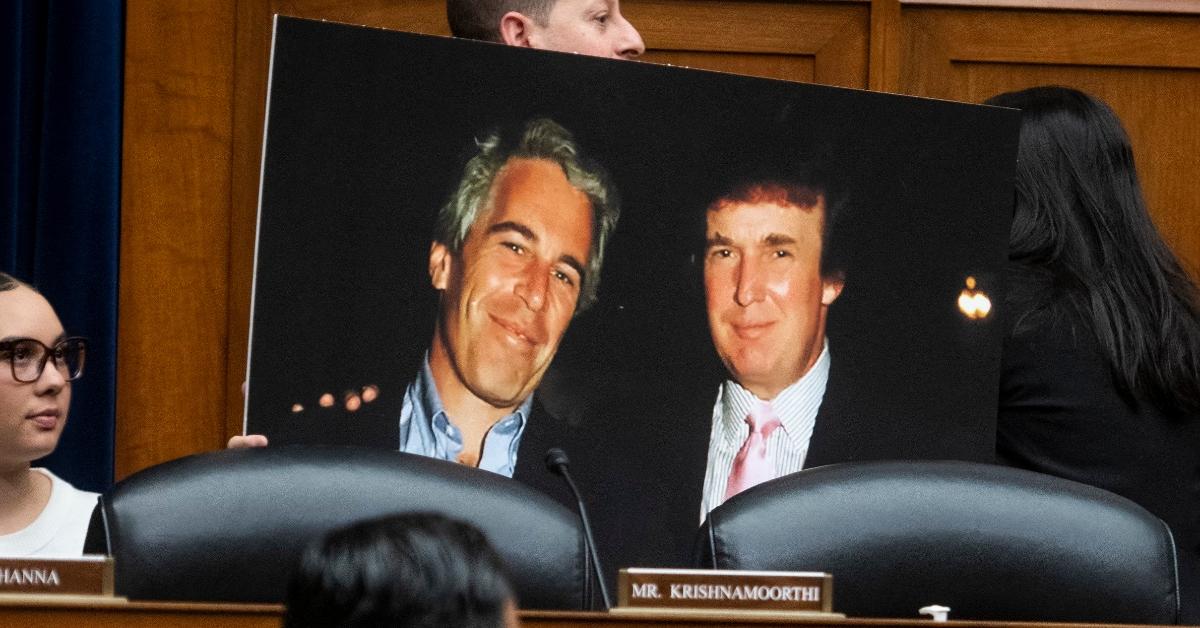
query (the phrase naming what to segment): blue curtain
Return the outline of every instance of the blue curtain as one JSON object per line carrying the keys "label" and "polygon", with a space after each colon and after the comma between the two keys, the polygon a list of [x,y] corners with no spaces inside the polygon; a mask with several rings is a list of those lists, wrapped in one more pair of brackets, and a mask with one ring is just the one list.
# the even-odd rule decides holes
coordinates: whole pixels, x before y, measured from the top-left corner
{"label": "blue curtain", "polygon": [[84,490],[102,490],[112,484],[114,432],[122,74],[124,39],[124,3],[120,0],[5,0],[0,3],[0,43],[0,106],[0,200],[0,268],[35,285],[56,308],[68,334],[83,335],[91,340],[84,378],[75,383],[69,421],[55,453],[39,463]]}

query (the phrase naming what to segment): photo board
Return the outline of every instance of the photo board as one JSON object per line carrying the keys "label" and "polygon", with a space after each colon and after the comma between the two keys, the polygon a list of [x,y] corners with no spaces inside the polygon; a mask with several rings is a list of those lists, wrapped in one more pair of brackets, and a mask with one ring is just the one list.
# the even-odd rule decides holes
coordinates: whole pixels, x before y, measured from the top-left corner
{"label": "photo board", "polygon": [[[814,464],[887,458],[991,460],[993,455],[1002,311],[972,319],[959,308],[959,296],[978,292],[1001,304],[1000,270],[1005,258],[1019,117],[1014,110],[502,46],[280,16],[276,26],[269,92],[255,270],[245,430],[268,435],[273,445],[328,444],[397,449],[404,399],[430,348],[442,294],[431,283],[430,256],[437,213],[459,185],[464,167],[490,132],[548,119],[569,132],[582,155],[604,169],[619,201],[620,216],[606,248],[595,305],[573,316],[532,398],[554,424],[538,424],[538,438],[568,451],[595,516],[608,567],[656,566],[686,552],[702,511],[699,489],[718,387],[729,376],[710,335],[704,279],[707,210],[735,174],[790,168],[819,173],[838,212],[835,244],[844,270],[842,291],[827,309],[828,382],[808,456]],[[614,502],[614,494],[639,495],[638,508]]]}

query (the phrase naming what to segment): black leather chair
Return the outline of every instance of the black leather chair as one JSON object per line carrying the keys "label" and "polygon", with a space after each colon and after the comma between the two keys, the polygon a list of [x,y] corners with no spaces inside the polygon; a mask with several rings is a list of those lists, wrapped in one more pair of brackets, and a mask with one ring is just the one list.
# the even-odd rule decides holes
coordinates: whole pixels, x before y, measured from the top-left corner
{"label": "black leather chair", "polygon": [[780,478],[745,491],[713,511],[697,536],[697,566],[727,569],[822,571],[834,575],[833,609],[851,616],[914,617],[921,606],[936,604],[950,606],[950,619],[1018,620],[1177,624],[1180,598],[1175,546],[1170,531],[1163,522],[1133,502],[1103,490],[1059,478],[1011,468],[961,461],[848,463],[815,468]]}
{"label": "black leather chair", "polygon": [[100,498],[85,550],[114,556],[116,593],[134,599],[281,603],[293,565],[308,540],[351,522],[398,512],[438,511],[473,524],[482,529],[506,563],[522,608],[585,609],[591,578],[578,517],[553,500],[517,482],[489,472],[419,456],[379,450],[274,446],[255,450],[229,450],[191,456],[146,469],[122,481]]}

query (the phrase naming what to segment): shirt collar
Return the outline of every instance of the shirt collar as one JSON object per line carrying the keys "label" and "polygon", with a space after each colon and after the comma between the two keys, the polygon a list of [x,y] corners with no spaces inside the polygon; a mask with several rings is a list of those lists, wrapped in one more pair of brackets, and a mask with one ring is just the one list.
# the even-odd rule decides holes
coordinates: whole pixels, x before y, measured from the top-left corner
{"label": "shirt collar", "polygon": [[[816,362],[801,378],[789,385],[774,398],[769,401],[788,439],[799,448],[806,445],[810,438],[817,412],[827,384],[830,360],[827,338]],[[719,428],[722,442],[735,448],[739,448],[749,432],[745,422],[745,418],[759,399],[735,380],[726,380],[722,386],[720,398],[721,418]],[[815,397],[816,403],[811,402]]]}
{"label": "shirt collar", "polygon": [[445,411],[439,396],[430,366],[428,353],[427,352],[415,384],[416,398],[421,405],[424,416],[433,417],[439,415],[445,415]]}
{"label": "shirt collar", "polygon": [[[453,453],[461,450],[462,441],[460,432],[454,425],[445,410],[436,387],[429,362],[429,356],[427,351],[422,367],[414,383],[415,399],[420,403],[422,412],[417,416],[429,417],[429,425],[434,432],[449,437],[457,447]],[[532,408],[533,394],[531,393],[512,413],[503,417],[492,426],[489,435],[493,430],[498,434],[515,434],[518,439],[523,432]]]}
{"label": "shirt collar", "polygon": [[533,400],[533,392],[516,408],[514,412],[504,417],[493,426],[492,430],[494,431],[506,433],[514,430],[518,433],[522,433],[531,411]]}

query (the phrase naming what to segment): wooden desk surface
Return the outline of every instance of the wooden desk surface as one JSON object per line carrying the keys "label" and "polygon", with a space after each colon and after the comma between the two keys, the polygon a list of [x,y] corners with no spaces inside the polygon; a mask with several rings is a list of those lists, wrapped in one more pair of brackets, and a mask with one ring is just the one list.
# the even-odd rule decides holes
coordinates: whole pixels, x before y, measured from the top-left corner
{"label": "wooden desk surface", "polygon": [[[281,605],[253,604],[223,604],[99,601],[87,600],[8,597],[0,600],[0,625],[27,628],[89,626],[123,628],[179,628],[225,626],[236,628],[279,628],[283,610]],[[594,613],[555,611],[521,611],[522,625],[540,628],[556,628],[594,625],[612,627],[711,628],[715,626],[755,628],[770,625],[801,625],[812,628],[871,628],[887,626],[929,628],[933,622],[916,618],[900,620],[841,618],[813,618],[797,619],[713,612],[687,617],[674,616],[664,613]],[[943,628],[1096,628],[1096,624],[948,621]]]}
{"label": "wooden desk surface", "polygon": [[36,598],[6,597],[0,600],[0,626],[19,626],[23,628],[55,627],[59,628],[80,626],[147,628],[155,627],[172,628],[226,626],[237,628],[279,628],[283,610],[281,605],[96,601],[75,599],[53,600],[40,595]]}

